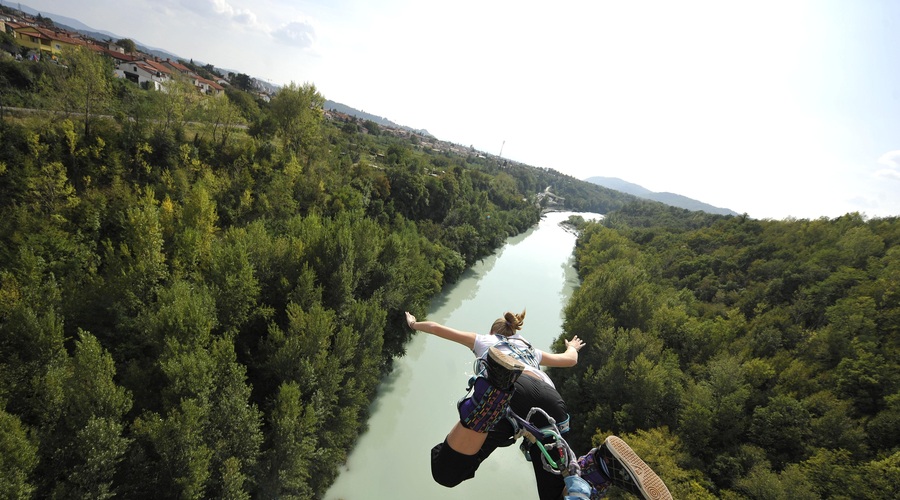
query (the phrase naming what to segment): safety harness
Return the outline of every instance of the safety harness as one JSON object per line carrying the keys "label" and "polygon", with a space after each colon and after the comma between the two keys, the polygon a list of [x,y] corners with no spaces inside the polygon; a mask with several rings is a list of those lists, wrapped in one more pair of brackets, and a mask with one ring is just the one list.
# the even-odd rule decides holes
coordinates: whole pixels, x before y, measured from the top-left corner
{"label": "safety harness", "polygon": [[[537,407],[532,407],[524,419],[511,410],[507,409],[506,417],[513,427],[514,433],[514,439],[523,438],[520,448],[528,462],[532,460],[529,450],[531,446],[536,446],[540,449],[542,465],[545,470],[554,474],[564,476],[580,474],[580,466],[577,457],[562,435],[569,430],[570,418],[568,414],[565,420],[559,423],[542,409]],[[532,367],[540,366],[533,346],[522,338],[512,339],[521,341],[526,347],[517,345],[504,336],[495,334],[498,340],[497,344],[502,344],[508,348],[512,357],[525,364]],[[475,379],[484,371],[486,364],[485,358],[487,351],[480,358],[476,358],[474,370],[475,374],[470,380],[468,389],[472,389]],[[530,421],[535,414],[540,414],[546,419],[549,425],[539,428]],[[553,438],[549,443],[542,442],[548,438]]]}

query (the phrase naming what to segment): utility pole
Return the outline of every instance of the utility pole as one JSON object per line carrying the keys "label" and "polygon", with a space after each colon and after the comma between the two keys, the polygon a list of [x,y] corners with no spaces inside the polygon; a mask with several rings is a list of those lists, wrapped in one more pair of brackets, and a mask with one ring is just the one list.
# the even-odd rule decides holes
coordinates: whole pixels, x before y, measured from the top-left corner
{"label": "utility pole", "polygon": [[505,139],[502,143],[500,151],[500,155],[499,153],[498,158],[502,158],[502,154],[503,148],[505,145]]}

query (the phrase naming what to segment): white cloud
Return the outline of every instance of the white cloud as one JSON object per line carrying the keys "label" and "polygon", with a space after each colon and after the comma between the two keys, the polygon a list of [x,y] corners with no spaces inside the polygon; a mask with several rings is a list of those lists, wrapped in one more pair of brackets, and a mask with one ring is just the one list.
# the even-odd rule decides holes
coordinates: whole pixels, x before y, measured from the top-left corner
{"label": "white cloud", "polygon": [[209,19],[216,19],[263,34],[269,35],[276,41],[293,47],[310,48],[316,43],[316,33],[312,23],[304,20],[297,20],[285,23],[276,28],[272,27],[259,19],[256,13],[252,9],[236,7],[240,2],[234,2],[227,0],[206,0],[202,1],[188,0],[181,0],[181,5],[190,10]]}
{"label": "white cloud", "polygon": [[877,163],[886,167],[878,170],[874,173],[874,177],[881,179],[896,180],[900,180],[900,150],[894,150],[883,154],[878,158]]}
{"label": "white cloud", "polygon": [[271,34],[278,41],[297,47],[306,48],[310,48],[314,45],[316,38],[314,27],[310,23],[303,21],[293,21],[280,27]]}
{"label": "white cloud", "polygon": [[227,1],[223,0],[211,0],[211,5],[216,12],[228,16],[233,16],[235,11],[235,10]]}
{"label": "white cloud", "polygon": [[246,10],[241,10],[236,13],[233,17],[233,21],[239,24],[249,26],[251,27],[260,25],[256,16],[253,12]]}
{"label": "white cloud", "polygon": [[880,164],[893,168],[900,168],[900,150],[893,150],[895,151],[890,151],[880,156],[877,161]]}
{"label": "white cloud", "polygon": [[222,10],[225,9],[228,4],[224,2],[218,2],[215,0],[203,0],[199,1],[193,0],[181,0],[176,3],[180,5],[184,8],[204,16],[210,16],[223,14]]}
{"label": "white cloud", "polygon": [[206,0],[202,1],[190,0],[182,0],[181,5],[187,9],[207,18],[216,18],[252,29],[264,31],[268,31],[267,27],[259,21],[257,15],[252,11],[248,9],[237,8],[227,0]]}
{"label": "white cloud", "polygon": [[900,171],[893,169],[880,169],[874,173],[875,176],[883,179],[900,180]]}

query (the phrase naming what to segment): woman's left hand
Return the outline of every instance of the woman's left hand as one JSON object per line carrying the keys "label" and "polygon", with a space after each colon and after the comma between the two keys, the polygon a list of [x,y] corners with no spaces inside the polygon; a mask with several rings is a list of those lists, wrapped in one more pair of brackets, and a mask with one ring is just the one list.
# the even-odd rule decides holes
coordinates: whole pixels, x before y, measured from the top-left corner
{"label": "woman's left hand", "polygon": [[576,336],[575,335],[572,340],[565,340],[565,344],[567,348],[572,347],[577,351],[579,351],[585,345],[583,341]]}

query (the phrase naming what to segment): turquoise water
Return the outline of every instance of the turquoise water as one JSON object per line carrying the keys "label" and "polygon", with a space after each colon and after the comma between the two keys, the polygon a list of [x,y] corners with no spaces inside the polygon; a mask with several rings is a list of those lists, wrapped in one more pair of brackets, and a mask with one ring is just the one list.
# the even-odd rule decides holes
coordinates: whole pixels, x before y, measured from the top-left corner
{"label": "turquoise water", "polygon": [[[461,345],[419,332],[408,346],[407,354],[397,361],[395,372],[381,387],[373,406],[368,431],[361,437],[335,483],[325,496],[326,500],[359,500],[466,499],[517,500],[537,498],[532,469],[516,446],[496,450],[482,465],[474,478],[450,490],[432,481],[430,469],[430,448],[442,440],[456,421],[456,402],[464,394],[467,382],[472,373],[473,354]],[[561,331],[564,307],[577,283],[572,256],[576,236],[558,225],[572,213],[547,213],[538,226],[509,240],[498,252],[479,263],[432,303],[427,318],[462,330],[486,334],[491,324],[507,310],[517,312],[528,309],[522,334],[536,347],[546,350]],[[600,217],[595,214],[581,214],[586,218]]]}

